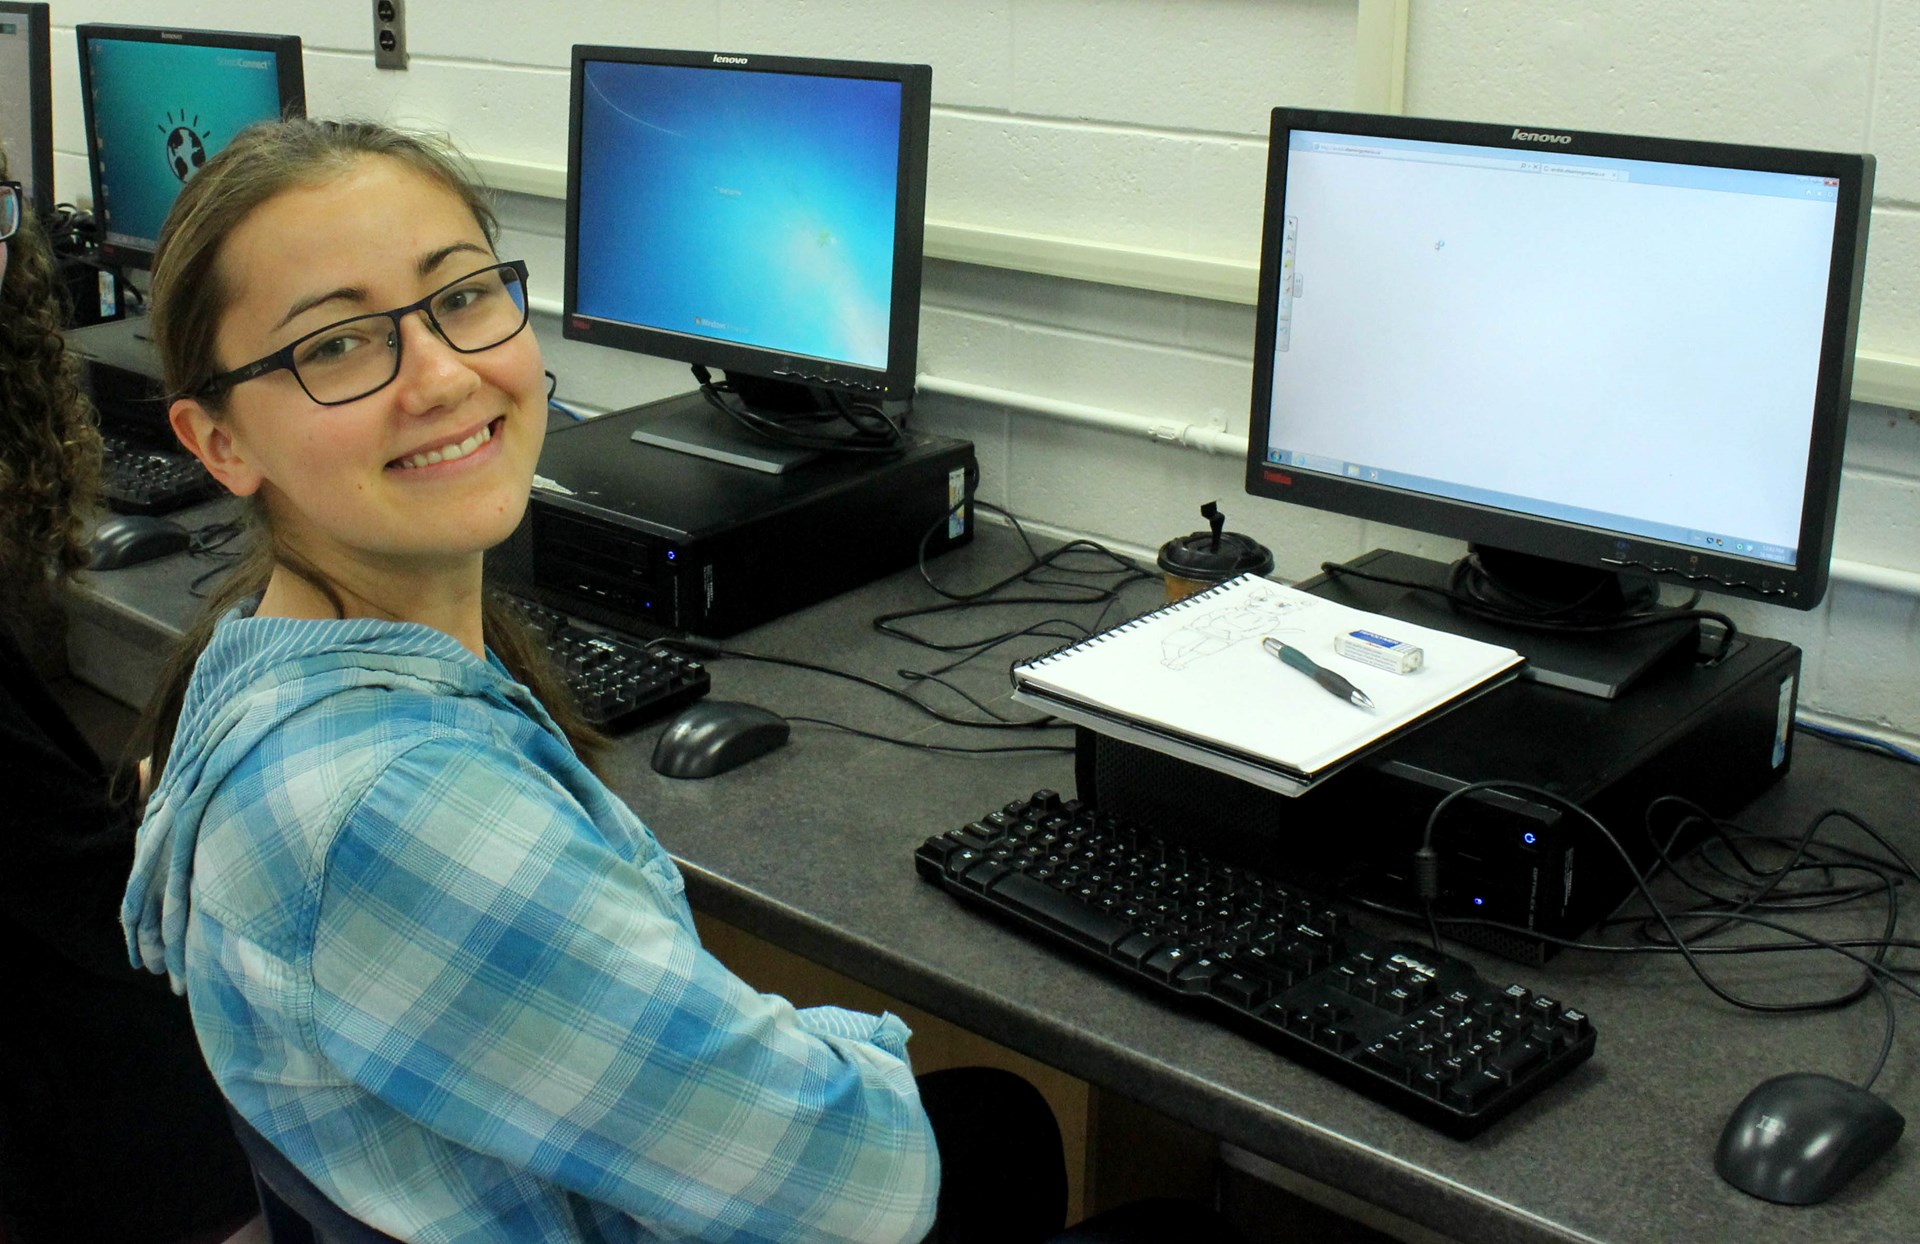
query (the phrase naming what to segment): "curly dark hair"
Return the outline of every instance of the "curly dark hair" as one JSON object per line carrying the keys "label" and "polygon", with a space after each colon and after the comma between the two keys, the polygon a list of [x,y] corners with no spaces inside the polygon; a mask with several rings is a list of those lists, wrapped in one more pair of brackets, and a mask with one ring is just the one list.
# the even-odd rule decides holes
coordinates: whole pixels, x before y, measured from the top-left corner
{"label": "curly dark hair", "polygon": [[[7,241],[8,259],[0,288],[0,619],[17,620],[88,559],[82,530],[96,499],[102,445],[78,377],[78,369],[61,336],[63,313],[50,245],[31,208],[27,209],[15,236]],[[5,172],[5,154],[0,152],[0,176]]]}

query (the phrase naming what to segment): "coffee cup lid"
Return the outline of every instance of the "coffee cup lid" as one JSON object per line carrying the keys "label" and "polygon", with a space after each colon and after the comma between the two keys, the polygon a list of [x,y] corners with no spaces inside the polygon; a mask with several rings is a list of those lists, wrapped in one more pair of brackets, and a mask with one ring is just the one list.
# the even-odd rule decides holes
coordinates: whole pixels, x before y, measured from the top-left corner
{"label": "coffee cup lid", "polygon": [[1157,561],[1163,573],[1200,581],[1220,581],[1242,573],[1269,574],[1275,565],[1270,549],[1249,537],[1238,533],[1223,532],[1216,537],[1212,531],[1198,531],[1169,541],[1160,548]]}

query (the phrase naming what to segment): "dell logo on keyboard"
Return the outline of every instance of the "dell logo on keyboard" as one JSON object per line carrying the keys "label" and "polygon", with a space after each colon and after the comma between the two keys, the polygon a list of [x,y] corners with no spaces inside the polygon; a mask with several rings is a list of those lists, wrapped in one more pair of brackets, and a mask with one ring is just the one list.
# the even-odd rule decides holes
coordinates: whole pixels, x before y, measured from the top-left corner
{"label": "dell logo on keyboard", "polygon": [[1401,953],[1395,953],[1390,956],[1390,961],[1411,969],[1429,977],[1437,977],[1438,969]]}
{"label": "dell logo on keyboard", "polygon": [[1570,144],[1572,140],[1572,135],[1555,134],[1517,129],[1512,130],[1511,136],[1513,140],[1562,145]]}
{"label": "dell logo on keyboard", "polygon": [[718,64],[744,65],[749,63],[748,57],[724,55],[715,53],[712,57],[712,62]]}

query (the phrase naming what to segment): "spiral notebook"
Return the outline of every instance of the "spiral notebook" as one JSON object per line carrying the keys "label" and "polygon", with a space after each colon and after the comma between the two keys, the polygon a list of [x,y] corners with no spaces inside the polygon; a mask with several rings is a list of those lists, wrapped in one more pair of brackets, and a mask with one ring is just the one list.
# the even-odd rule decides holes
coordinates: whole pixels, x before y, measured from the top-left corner
{"label": "spiral notebook", "polygon": [[[1180,757],[1285,794],[1298,794],[1360,755],[1517,676],[1524,659],[1513,650],[1342,605],[1253,575],[1244,575],[1013,668],[1014,700],[1107,735]],[[1401,674],[1336,653],[1336,638],[1358,630],[1420,648],[1420,668]],[[1276,658],[1263,640],[1290,646],[1363,691],[1374,705],[1366,709],[1328,690],[1317,678]]]}

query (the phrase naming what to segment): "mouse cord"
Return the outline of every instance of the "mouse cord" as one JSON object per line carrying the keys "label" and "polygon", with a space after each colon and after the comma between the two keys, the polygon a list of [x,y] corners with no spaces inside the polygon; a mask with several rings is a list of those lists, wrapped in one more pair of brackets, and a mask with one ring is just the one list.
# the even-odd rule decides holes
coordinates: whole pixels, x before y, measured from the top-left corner
{"label": "mouse cord", "polygon": [[1889,1061],[1895,1035],[1896,1019],[1891,991],[1877,978],[1875,982],[1885,1011],[1886,1021],[1882,1044],[1874,1066],[1859,1087],[1870,1091]]}
{"label": "mouse cord", "polygon": [[989,747],[974,747],[918,742],[899,738],[862,729],[831,720],[805,716],[788,717],[789,722],[810,724],[834,729],[865,738],[916,750],[966,755],[991,755],[1021,753],[1073,754],[1076,750],[1072,745],[1039,743]]}
{"label": "mouse cord", "polygon": [[[1892,859],[1874,856],[1837,842],[1822,844],[1826,850],[1849,857],[1856,862],[1896,871],[1907,878],[1920,880],[1920,873],[1900,850],[1865,820],[1842,808],[1828,807],[1812,818],[1803,838],[1810,840],[1816,836],[1818,828],[1831,819],[1844,821],[1874,840]],[[1747,859],[1739,850],[1728,830],[1737,830],[1748,840],[1776,846],[1785,846],[1788,840],[1772,835],[1763,835],[1741,830],[1731,822],[1719,820],[1680,796],[1661,796],[1649,805],[1647,819],[1649,836],[1654,811],[1664,804],[1672,804],[1687,810],[1689,817],[1703,821],[1712,829],[1741,867],[1752,876],[1767,876],[1770,871]],[[1738,883],[1747,879],[1735,876],[1703,856],[1703,860],[1730,880]]]}
{"label": "mouse cord", "polygon": [[[984,656],[998,646],[1029,636],[1035,636],[1058,640],[1077,641],[1095,632],[1065,619],[1049,619],[981,641],[968,641],[973,649],[963,656],[928,671],[921,671],[903,667],[896,670],[896,675],[908,683],[931,682],[967,699],[989,715],[994,715],[991,710],[944,676]],[[1007,665],[1007,674],[1010,679],[1013,667],[1032,659],[1031,653],[1011,658]],[[1073,630],[1065,634],[1049,628],[1057,624],[1068,626]],[[926,644],[935,650],[950,651],[953,645]]]}
{"label": "mouse cord", "polygon": [[990,720],[971,720],[950,716],[921,701],[907,691],[866,676],[795,658],[779,657],[715,646],[712,651],[719,656],[797,668],[847,680],[876,690],[910,705],[939,722],[968,728],[1031,730],[1049,728],[1059,724],[1049,717],[1027,720],[1010,720],[993,715],[986,706],[970,699],[983,712],[988,713]]}
{"label": "mouse cord", "polygon": [[[1707,900],[1683,914],[1711,922],[1693,933],[1695,942],[1725,929],[1731,917],[1747,911],[1794,912],[1834,907],[1885,892],[1889,901],[1888,923],[1884,940],[1890,940],[1898,921],[1898,886],[1915,873],[1904,855],[1866,822],[1843,809],[1829,808],[1812,818],[1797,840],[1740,832],[1748,841],[1791,852],[1786,863],[1770,870],[1745,857],[1730,830],[1739,827],[1719,821],[1682,798],[1668,796],[1655,800],[1648,810],[1648,835],[1665,868],[1680,882]],[[1743,886],[1760,877],[1765,883],[1753,893],[1728,895],[1715,892],[1689,878],[1668,853],[1673,842],[1695,819],[1705,822],[1747,875],[1740,877],[1711,857],[1712,840],[1701,843],[1692,855],[1731,883]],[[1869,835],[1893,857],[1891,861],[1833,843],[1816,850],[1812,841],[1826,823],[1837,818]],[[1656,808],[1670,803],[1688,810],[1664,846],[1650,825]],[[1790,874],[1813,871],[1826,878],[1825,888],[1793,890],[1768,902],[1768,898]],[[1659,934],[1647,916],[1603,920],[1602,925],[1639,922],[1643,939],[1658,941]],[[1834,873],[1844,870],[1866,873],[1876,884],[1835,885]]]}

